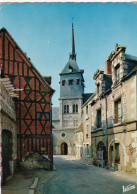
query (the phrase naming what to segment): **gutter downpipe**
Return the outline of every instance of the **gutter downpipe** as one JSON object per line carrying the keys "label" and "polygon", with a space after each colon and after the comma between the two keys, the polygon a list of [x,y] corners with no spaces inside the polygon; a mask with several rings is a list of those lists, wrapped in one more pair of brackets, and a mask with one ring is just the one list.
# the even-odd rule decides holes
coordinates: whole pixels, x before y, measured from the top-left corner
{"label": "gutter downpipe", "polygon": [[106,156],[107,164],[106,169],[109,169],[109,165],[108,154],[108,130],[107,132],[108,127],[107,116],[107,96],[105,96],[106,108]]}

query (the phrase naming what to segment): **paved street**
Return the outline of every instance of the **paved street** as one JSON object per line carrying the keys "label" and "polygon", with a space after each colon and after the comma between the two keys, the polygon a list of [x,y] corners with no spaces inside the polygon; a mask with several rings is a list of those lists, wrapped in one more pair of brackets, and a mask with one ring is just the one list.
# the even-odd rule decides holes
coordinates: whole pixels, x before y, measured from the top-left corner
{"label": "paved street", "polygon": [[135,186],[135,189],[134,189],[125,193],[130,194],[132,193],[135,194],[137,193],[137,176],[135,175],[131,175],[126,173],[114,171],[109,169],[109,170],[102,168],[96,167],[91,165],[87,165],[80,163],[76,160],[67,156],[55,156],[54,159],[54,163],[56,167],[56,171],[45,171],[41,170],[37,175],[39,177],[39,181],[38,185],[36,189],[36,194],[92,194],[100,194],[104,193],[113,194],[118,194],[123,193],[123,187],[121,186],[127,187],[128,185]]}

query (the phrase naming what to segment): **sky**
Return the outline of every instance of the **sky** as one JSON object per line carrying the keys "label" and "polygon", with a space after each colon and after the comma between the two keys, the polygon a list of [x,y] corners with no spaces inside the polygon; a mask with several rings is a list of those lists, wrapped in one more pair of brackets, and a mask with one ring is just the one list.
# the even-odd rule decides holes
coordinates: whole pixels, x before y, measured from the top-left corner
{"label": "sky", "polygon": [[71,47],[72,18],[73,16],[75,43],[75,49],[77,56],[77,63],[80,69],[84,69],[85,89],[85,93],[90,93],[95,92],[95,84],[93,78],[93,76],[97,69],[105,69],[105,63],[109,55],[115,49],[116,43],[123,46],[126,46],[126,53],[137,56],[137,3],[12,3],[10,4],[0,4],[0,28],[5,27],[24,52],[25,52],[39,72],[44,76],[52,76],[52,83],[51,87],[55,90],[52,100],[53,106],[59,106],[60,87],[59,82],[60,78],[59,74],[67,63],[69,59],[69,55]]}

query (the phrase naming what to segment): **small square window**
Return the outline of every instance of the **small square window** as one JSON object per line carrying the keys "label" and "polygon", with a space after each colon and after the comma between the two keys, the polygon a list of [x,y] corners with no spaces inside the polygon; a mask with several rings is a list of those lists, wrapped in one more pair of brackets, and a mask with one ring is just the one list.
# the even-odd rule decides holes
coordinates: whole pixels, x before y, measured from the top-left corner
{"label": "small square window", "polygon": [[42,112],[41,114],[41,112],[37,112],[37,119],[40,119],[41,117]]}
{"label": "small square window", "polygon": [[48,112],[46,113],[45,114],[46,120],[50,120],[50,113]]}

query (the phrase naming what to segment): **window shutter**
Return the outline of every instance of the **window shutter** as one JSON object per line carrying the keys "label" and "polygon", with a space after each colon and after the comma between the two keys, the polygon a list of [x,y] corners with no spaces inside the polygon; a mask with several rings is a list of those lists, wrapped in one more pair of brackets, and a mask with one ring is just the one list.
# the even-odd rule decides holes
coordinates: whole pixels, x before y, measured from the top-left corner
{"label": "window shutter", "polygon": [[114,105],[114,119],[117,119],[118,115],[117,116],[118,110],[117,102],[115,102]]}

